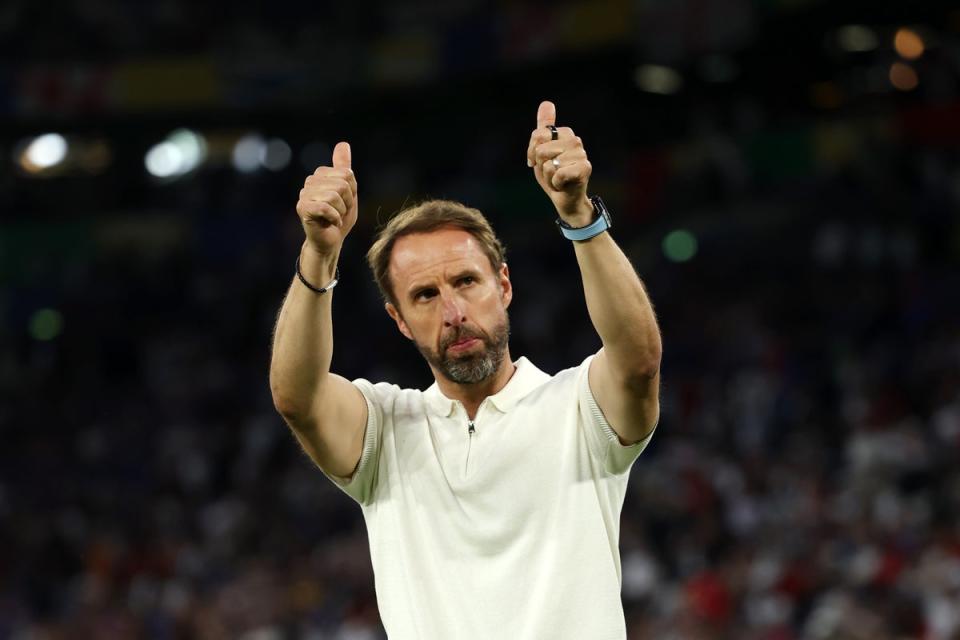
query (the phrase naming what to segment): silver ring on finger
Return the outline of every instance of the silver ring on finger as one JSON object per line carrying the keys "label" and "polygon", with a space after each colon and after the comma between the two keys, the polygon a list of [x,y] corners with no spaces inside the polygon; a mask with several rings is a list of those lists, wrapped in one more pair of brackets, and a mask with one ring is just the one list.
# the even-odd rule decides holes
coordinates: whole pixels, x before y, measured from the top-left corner
{"label": "silver ring on finger", "polygon": [[558,158],[556,158],[556,157],[552,159],[552,163],[555,168],[559,168],[561,165],[561,164]]}

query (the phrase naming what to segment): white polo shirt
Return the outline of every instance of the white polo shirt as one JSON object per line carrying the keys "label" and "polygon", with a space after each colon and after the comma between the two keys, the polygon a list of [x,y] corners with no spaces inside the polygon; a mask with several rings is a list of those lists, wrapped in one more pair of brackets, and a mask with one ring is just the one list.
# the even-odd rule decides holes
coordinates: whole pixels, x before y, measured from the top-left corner
{"label": "white polo shirt", "polygon": [[501,391],[483,401],[473,422],[473,433],[463,404],[443,396],[435,382],[426,392],[360,379],[353,381],[367,399],[369,413],[361,459],[351,479],[330,477],[362,506],[370,544],[378,604],[383,624],[391,640],[487,640],[520,639],[623,640],[626,634],[620,591],[619,520],[631,464],[650,440],[624,447],[598,408],[589,387],[587,372],[593,355],[580,365],[550,377],[524,358],[518,359],[516,372]]}

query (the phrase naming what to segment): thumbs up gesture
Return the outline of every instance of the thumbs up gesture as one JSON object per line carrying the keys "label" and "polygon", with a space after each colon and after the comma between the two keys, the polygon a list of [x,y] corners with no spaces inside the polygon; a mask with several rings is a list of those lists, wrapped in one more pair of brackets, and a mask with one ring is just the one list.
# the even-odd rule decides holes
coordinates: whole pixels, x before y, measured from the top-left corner
{"label": "thumbs up gesture", "polygon": [[343,241],[356,222],[358,211],[357,183],[351,167],[351,148],[347,142],[339,142],[333,150],[332,167],[324,166],[318,167],[314,173],[307,177],[300,192],[296,208],[305,232],[307,242],[315,252],[321,255],[329,255],[338,254]]}
{"label": "thumbs up gesture", "polygon": [[593,220],[594,211],[587,194],[587,186],[592,170],[581,140],[569,127],[556,127],[556,107],[551,101],[542,101],[537,111],[537,128],[532,132],[527,151],[527,165],[533,169],[537,181],[553,203],[562,220],[574,227],[585,226]]}

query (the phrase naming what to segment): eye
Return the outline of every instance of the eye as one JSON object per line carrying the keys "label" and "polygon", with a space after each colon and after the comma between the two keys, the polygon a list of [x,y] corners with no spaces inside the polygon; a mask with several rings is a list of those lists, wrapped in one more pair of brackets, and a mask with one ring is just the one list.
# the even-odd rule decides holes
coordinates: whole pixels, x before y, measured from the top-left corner
{"label": "eye", "polygon": [[413,297],[415,301],[424,301],[428,300],[432,298],[437,294],[437,290],[432,288],[427,288],[416,291]]}
{"label": "eye", "polygon": [[457,284],[463,286],[469,285],[475,283],[475,278],[472,276],[463,276],[457,280]]}

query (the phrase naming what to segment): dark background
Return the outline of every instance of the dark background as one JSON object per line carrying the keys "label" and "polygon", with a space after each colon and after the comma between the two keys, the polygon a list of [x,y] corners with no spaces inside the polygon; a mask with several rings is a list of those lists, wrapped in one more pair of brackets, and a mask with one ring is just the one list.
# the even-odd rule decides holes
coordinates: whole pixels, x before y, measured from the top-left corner
{"label": "dark background", "polygon": [[[376,226],[401,207],[427,197],[455,198],[486,211],[506,244],[515,290],[512,350],[551,372],[577,364],[600,345],[589,323],[572,250],[554,229],[552,209],[524,162],[539,100],[554,100],[559,122],[582,136],[594,167],[591,191],[603,195],[614,214],[613,235],[633,260],[655,303],[664,337],[662,419],[655,439],[633,468],[622,520],[623,597],[631,638],[758,639],[959,638],[960,621],[960,11],[944,3],[730,0],[561,2],[237,3],[13,0],[0,7],[0,531],[0,638],[203,638],[363,640],[381,637],[361,510],[310,465],[273,409],[267,378],[272,330],[303,236],[293,208],[303,180],[339,140],[350,140],[360,191],[360,219],[344,248],[335,306],[336,372],[424,387],[430,371],[385,315],[363,257]],[[149,150],[184,128],[159,156],[177,159],[185,140],[202,140],[202,161],[182,175],[156,177],[144,165]],[[921,56],[895,45],[904,27],[924,42]]]}

